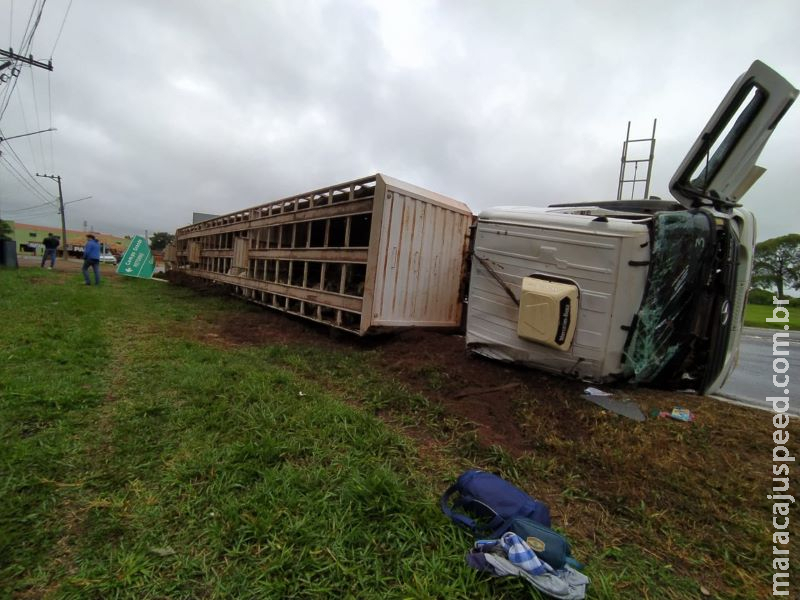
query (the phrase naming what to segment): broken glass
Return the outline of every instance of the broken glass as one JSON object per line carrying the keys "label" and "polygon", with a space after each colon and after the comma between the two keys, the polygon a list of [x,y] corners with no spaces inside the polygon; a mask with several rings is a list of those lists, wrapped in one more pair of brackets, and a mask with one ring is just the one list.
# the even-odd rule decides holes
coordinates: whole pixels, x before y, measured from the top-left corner
{"label": "broken glass", "polygon": [[665,384],[682,376],[681,367],[692,349],[693,332],[699,315],[703,314],[704,290],[711,275],[714,249],[713,224],[709,215],[698,211],[659,212],[653,219],[653,242],[647,288],[625,351],[625,372],[634,382]]}

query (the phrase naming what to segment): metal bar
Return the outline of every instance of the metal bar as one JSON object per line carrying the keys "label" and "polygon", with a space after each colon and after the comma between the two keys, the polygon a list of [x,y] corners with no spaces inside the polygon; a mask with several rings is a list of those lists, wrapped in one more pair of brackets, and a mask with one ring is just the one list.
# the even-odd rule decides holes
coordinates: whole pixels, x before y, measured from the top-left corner
{"label": "metal bar", "polygon": [[647,180],[645,186],[645,199],[649,198],[650,183],[654,157],[655,144],[656,142],[655,136],[657,119],[654,119],[653,126],[652,137],[650,149],[649,161],[647,175]]}
{"label": "metal bar", "polygon": [[488,260],[473,252],[473,255],[487,271],[498,283],[503,289],[515,304],[516,306],[520,306],[520,301],[509,287],[500,277],[494,269],[489,263]]}
{"label": "metal bar", "polygon": [[323,290],[317,290],[305,289],[287,284],[259,281],[242,277],[210,272],[197,269],[190,269],[185,272],[190,275],[199,277],[244,288],[281,295],[291,299],[314,303],[323,304],[332,308],[341,309],[351,312],[360,313],[362,308],[362,298],[340,294]]}
{"label": "metal bar", "polygon": [[295,258],[299,260],[326,262],[367,263],[368,249],[364,248],[344,248],[338,249],[316,248],[302,248],[292,249],[284,248],[282,249],[263,249],[251,251],[250,256],[254,258],[281,259],[288,259]]}
{"label": "metal bar", "polygon": [[48,63],[44,63],[33,59],[33,55],[26,57],[14,53],[12,48],[7,51],[0,49],[0,55],[9,58],[34,66],[40,67],[50,71],[53,71],[52,61],[48,61]]}
{"label": "metal bar", "polygon": [[232,223],[199,229],[200,224],[176,230],[179,238],[189,238],[235,231],[244,231],[270,225],[287,224],[304,221],[320,220],[325,218],[345,216],[353,216],[372,212],[373,200],[372,196],[354,201],[349,201],[313,208],[303,209],[294,213],[288,213],[255,219],[243,226],[241,223]]}

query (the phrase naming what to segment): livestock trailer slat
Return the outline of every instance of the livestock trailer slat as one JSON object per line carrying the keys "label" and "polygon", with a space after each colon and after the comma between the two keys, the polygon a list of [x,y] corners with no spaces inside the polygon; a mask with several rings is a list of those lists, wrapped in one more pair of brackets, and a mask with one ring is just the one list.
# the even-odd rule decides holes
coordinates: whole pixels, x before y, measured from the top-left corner
{"label": "livestock trailer slat", "polygon": [[173,271],[227,285],[237,294],[253,302],[363,335],[382,329],[408,327],[459,327],[462,310],[460,291],[472,214],[465,204],[381,174],[375,175],[228,214],[177,230]]}

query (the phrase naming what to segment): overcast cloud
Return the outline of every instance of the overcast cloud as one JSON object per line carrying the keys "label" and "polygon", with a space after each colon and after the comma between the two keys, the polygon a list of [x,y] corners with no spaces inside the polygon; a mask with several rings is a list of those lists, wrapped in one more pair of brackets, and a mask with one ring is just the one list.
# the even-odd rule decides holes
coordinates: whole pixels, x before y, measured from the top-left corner
{"label": "overcast cloud", "polygon": [[[651,193],[667,198],[669,178],[732,82],[757,57],[800,86],[800,52],[797,40],[800,6],[795,0],[759,2],[617,2],[301,0],[272,1],[74,0],[56,45],[69,0],[48,0],[30,50],[38,61],[53,58],[54,71],[24,67],[0,123],[3,138],[53,126],[59,131],[0,143],[0,217],[56,227],[60,220],[42,199],[17,179],[55,196],[56,182],[35,177],[35,172],[62,175],[65,201],[93,197],[67,206],[67,226],[120,234],[173,230],[189,222],[193,211],[221,214],[380,171],[466,202],[475,213],[489,206],[615,199],[621,149],[629,119],[633,137],[648,137],[655,117],[659,123]],[[800,178],[800,106],[794,106],[778,127],[759,161],[768,171],[744,199],[759,219],[759,240],[800,230],[797,207]],[[18,50],[34,0],[0,0],[0,47]],[[0,98],[11,83],[0,84]]]}

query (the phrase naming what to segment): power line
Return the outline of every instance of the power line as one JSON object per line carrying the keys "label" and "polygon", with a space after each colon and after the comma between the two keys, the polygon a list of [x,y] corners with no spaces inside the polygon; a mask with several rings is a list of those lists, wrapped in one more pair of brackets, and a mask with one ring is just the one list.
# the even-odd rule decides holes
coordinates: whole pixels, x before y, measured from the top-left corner
{"label": "power line", "polygon": [[[16,87],[19,71],[19,65],[22,63],[45,68],[52,71],[52,62],[47,64],[33,60],[33,56],[27,57],[23,56],[29,52],[32,43],[34,35],[39,25],[46,0],[42,0],[37,13],[36,12],[36,1],[34,1],[25,31],[23,35],[19,54],[15,54],[11,48],[9,51],[0,50],[0,55],[13,59],[15,61],[12,66],[12,76],[14,80],[12,85],[5,88],[3,98],[0,102],[0,118],[1,120],[9,104],[11,95]],[[33,15],[36,13],[36,17],[34,21]]]}
{"label": "power line", "polygon": [[52,208],[56,208],[49,202],[40,204],[16,209],[6,209],[5,212],[8,213],[12,213],[23,212],[31,210],[35,210],[40,208],[44,206],[49,206]]}
{"label": "power line", "polygon": [[[23,43],[21,47],[21,54],[27,54],[29,51],[32,44],[34,34],[39,25],[46,0],[42,0],[38,13],[29,34],[27,36],[27,43],[25,40],[25,36],[23,36]],[[35,9],[35,2],[34,4],[34,11]]]}
{"label": "power line", "polygon": [[[27,117],[22,96],[18,88],[16,94],[23,123],[24,128],[26,131],[30,129],[27,121]],[[29,146],[31,158],[35,158],[32,139],[27,140]]]}
{"label": "power line", "polygon": [[30,183],[26,181],[13,164],[10,163],[4,156],[0,156],[0,164],[9,171],[12,175],[22,186],[26,188],[35,196],[40,199],[52,204],[55,208],[55,202],[49,198]]}
{"label": "power line", "polygon": [[51,208],[47,210],[39,210],[36,212],[32,212],[21,214],[9,214],[14,212],[8,210],[4,211],[5,219],[10,220],[14,220],[31,219],[45,216],[46,217],[50,217],[58,215],[58,210]]}
{"label": "power line", "polygon": [[21,42],[20,47],[24,44],[25,37],[26,37],[32,21],[33,20],[33,16],[36,10],[36,2],[35,0],[31,8],[31,12],[29,16],[28,21],[25,28]]}
{"label": "power line", "polygon": [[40,199],[44,200],[53,206],[56,207],[55,203],[25,179],[16,168],[5,156],[0,155],[0,165],[7,169],[19,183],[25,187],[34,195]]}
{"label": "power line", "polygon": [[72,0],[70,0],[64,16],[52,50],[51,49],[50,57],[52,58],[56,47],[59,41],[66,21],[72,5]]}
{"label": "power line", "polygon": [[[43,217],[48,217],[48,222],[52,220],[49,217],[58,216],[58,210],[52,209],[47,211],[33,213],[22,215],[10,215],[7,220],[11,220],[18,221],[22,219],[26,220],[26,221]],[[57,225],[52,226],[57,228]]]}
{"label": "power line", "polygon": [[[12,49],[8,51],[0,50],[0,55],[10,58],[14,61],[11,67],[13,80],[12,85],[5,88],[3,98],[0,102],[0,120],[1,120],[7,108],[19,78],[18,75],[20,71],[19,66],[22,63],[30,64],[34,62],[31,56],[28,60],[23,56],[29,51],[33,36],[40,20],[42,11],[46,0],[43,0],[35,21],[33,16],[36,12],[36,1],[34,1],[22,39],[20,46],[20,54],[15,54]],[[30,24],[34,21],[32,29]]]}
{"label": "power line", "polygon": [[[6,146],[19,165],[25,172],[33,183],[44,192],[45,195],[49,195],[49,193],[33,176],[27,168],[24,163],[19,157],[13,148],[12,145],[6,142]],[[0,137],[4,137],[1,129],[0,131]]]}
{"label": "power line", "polygon": [[[37,130],[41,130],[40,118],[35,84],[35,79],[32,66],[28,68],[31,76],[32,92],[32,96],[33,104],[35,109],[36,123]],[[37,138],[38,143],[40,152],[43,170],[45,165],[44,149],[42,143],[41,138]]]}
{"label": "power line", "polygon": [[[48,98],[49,120],[49,127],[52,131],[53,128],[52,109],[51,80],[51,73],[48,73]],[[50,164],[51,170],[53,170],[54,164],[54,156],[53,137],[52,133],[49,137],[50,159]]]}
{"label": "power line", "polygon": [[[10,101],[11,96],[16,87],[19,78],[17,75],[13,75],[13,81],[11,85],[5,88],[2,100],[0,100],[0,121],[5,113],[5,112]],[[16,65],[18,64],[14,62],[14,66],[12,68],[12,73],[15,69],[19,74],[19,69]]]}

